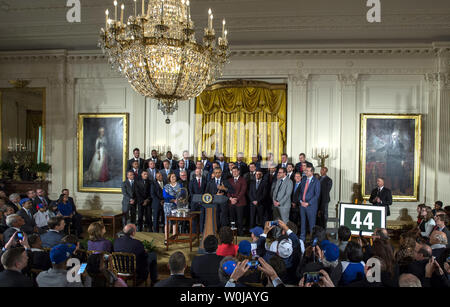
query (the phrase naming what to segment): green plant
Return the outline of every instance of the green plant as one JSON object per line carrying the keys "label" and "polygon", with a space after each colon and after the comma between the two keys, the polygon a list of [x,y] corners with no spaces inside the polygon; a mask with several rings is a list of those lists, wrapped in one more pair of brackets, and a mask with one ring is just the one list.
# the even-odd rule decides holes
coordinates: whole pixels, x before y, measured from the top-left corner
{"label": "green plant", "polygon": [[48,173],[50,170],[52,165],[42,162],[41,163],[35,164],[32,166],[31,170],[37,173],[37,172]]}
{"label": "green plant", "polygon": [[13,171],[14,169],[14,164],[10,162],[6,161],[1,161],[0,164],[0,170],[5,171]]}
{"label": "green plant", "polygon": [[154,239],[153,238],[151,242],[150,242],[146,240],[142,241],[143,245],[144,245],[144,249],[148,252],[152,252],[156,250],[156,247],[154,243]]}

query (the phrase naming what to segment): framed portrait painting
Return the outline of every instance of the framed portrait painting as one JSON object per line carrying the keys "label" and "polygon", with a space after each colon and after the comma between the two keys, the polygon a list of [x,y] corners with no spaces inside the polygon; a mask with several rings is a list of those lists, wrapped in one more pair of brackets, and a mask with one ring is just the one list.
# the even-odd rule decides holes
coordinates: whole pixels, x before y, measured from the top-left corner
{"label": "framed portrait painting", "polygon": [[377,187],[376,179],[380,177],[384,178],[384,185],[392,191],[393,201],[418,201],[418,195],[420,172],[421,138],[421,115],[411,114],[361,114],[360,166],[362,195],[364,199],[369,199],[372,189]]}
{"label": "framed portrait painting", "polygon": [[125,179],[125,175],[128,152],[128,113],[111,114],[78,114],[78,123],[78,191],[83,192],[100,192],[121,193],[121,184]]}

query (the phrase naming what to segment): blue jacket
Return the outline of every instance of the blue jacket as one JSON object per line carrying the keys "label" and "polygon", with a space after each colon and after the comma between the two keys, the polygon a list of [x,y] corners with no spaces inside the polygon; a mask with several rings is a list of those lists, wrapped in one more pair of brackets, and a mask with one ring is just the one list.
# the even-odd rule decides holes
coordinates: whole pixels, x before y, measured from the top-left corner
{"label": "blue jacket", "polygon": [[48,232],[41,235],[40,236],[42,242],[42,246],[45,248],[51,248],[59,244],[60,244],[61,239],[63,238],[63,234],[60,233],[55,231],[48,231]]}
{"label": "blue jacket", "polygon": [[[320,195],[320,181],[318,180],[313,176],[306,192],[305,198],[305,202],[309,203],[308,209],[310,208],[316,210],[318,209],[318,202]],[[305,175],[302,179],[300,186],[300,197],[299,202],[302,201],[303,196],[306,184],[306,182],[308,179]]]}

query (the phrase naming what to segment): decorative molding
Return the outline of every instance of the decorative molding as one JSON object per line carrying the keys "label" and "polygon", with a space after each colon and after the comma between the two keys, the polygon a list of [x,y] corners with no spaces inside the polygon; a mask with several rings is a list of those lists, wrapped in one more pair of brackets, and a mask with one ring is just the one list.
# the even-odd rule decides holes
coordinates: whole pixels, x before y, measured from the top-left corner
{"label": "decorative molding", "polygon": [[450,86],[450,72],[444,73],[437,73],[433,72],[435,73],[429,73],[425,74],[425,80],[431,84],[431,85],[436,87],[439,86],[441,87],[446,86],[444,87]]}
{"label": "decorative molding", "polygon": [[310,80],[310,75],[308,74],[303,73],[299,72],[299,73],[291,75],[289,75],[289,81],[294,83],[296,86],[307,87]]}
{"label": "decorative molding", "polygon": [[338,79],[342,86],[356,86],[357,83],[359,78],[359,74],[358,73],[355,73],[351,74],[340,74],[338,75]]}

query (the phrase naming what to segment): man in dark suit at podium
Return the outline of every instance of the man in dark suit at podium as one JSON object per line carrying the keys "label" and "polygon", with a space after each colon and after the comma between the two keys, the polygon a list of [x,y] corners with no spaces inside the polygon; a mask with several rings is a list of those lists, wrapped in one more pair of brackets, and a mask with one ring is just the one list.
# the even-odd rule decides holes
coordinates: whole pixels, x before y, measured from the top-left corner
{"label": "man in dark suit at podium", "polygon": [[[195,175],[193,179],[190,180],[189,185],[189,193],[191,196],[197,194],[204,194],[206,190],[207,184],[207,180],[202,175],[202,169],[197,168],[195,171]],[[194,211],[199,211],[201,212],[200,217],[200,232],[203,233],[205,213],[205,209],[202,205],[202,203],[197,203],[191,202],[191,210]],[[196,227],[197,227],[196,223],[194,223],[193,228],[193,232],[196,233],[197,231]]]}
{"label": "man in dark suit at podium", "polygon": [[374,205],[380,206],[384,206],[386,210],[386,216],[390,216],[390,211],[389,207],[392,203],[392,195],[391,190],[387,189],[389,188],[384,187],[384,178],[379,177],[378,179],[377,177],[377,188],[373,189],[370,197],[369,202],[373,204]]}
{"label": "man in dark suit at podium", "polygon": [[[234,189],[227,180],[222,180],[222,171],[220,167],[216,167],[213,172],[214,177],[209,181],[207,185],[206,192],[212,195],[218,194],[227,196],[229,192],[230,193],[234,193]],[[229,226],[229,212],[228,203],[226,202],[218,207],[216,211],[217,222],[219,226],[218,229],[219,229],[223,226]]]}
{"label": "man in dark suit at podium", "polygon": [[136,161],[138,162],[138,169],[141,170],[144,168],[144,159],[140,158],[140,152],[139,148],[135,148],[133,151],[133,153],[134,157],[132,159],[128,160],[128,164],[127,169],[128,170],[132,169],[133,165],[133,162]]}

